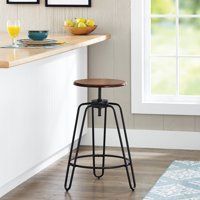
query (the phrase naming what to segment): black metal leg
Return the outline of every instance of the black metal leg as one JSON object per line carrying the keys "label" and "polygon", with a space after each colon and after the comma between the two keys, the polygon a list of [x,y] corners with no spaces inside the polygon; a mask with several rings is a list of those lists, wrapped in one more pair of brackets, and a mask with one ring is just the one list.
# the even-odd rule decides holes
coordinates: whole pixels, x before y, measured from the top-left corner
{"label": "black metal leg", "polygon": [[102,177],[104,174],[105,161],[105,157],[106,143],[106,133],[107,119],[107,107],[105,108],[104,121],[104,128],[103,143],[103,153],[102,168]]}
{"label": "black metal leg", "polygon": [[130,151],[128,138],[126,129],[125,122],[122,109],[120,105],[116,103],[110,103],[110,105],[114,105],[118,107],[120,111],[121,118],[124,132],[125,138],[127,149],[128,154],[128,158],[130,161],[130,166],[132,175],[133,183],[133,188],[136,188],[136,184],[134,172],[132,160]]}
{"label": "black metal leg", "polygon": [[94,120],[94,108],[92,108],[92,141],[93,157],[93,172],[94,176],[98,178],[99,180],[102,176],[103,178],[104,173],[105,161],[105,157],[106,135],[106,131],[107,115],[107,107],[105,108],[104,121],[104,126],[103,141],[103,147],[102,162],[102,171],[101,175],[97,175],[96,170],[96,166],[95,161],[96,157],[95,150],[95,135]]}
{"label": "black metal leg", "polygon": [[[133,172],[132,174],[133,182],[133,186],[132,184],[129,172],[128,165],[126,157],[124,148],[122,139],[120,130],[118,121],[116,112],[114,107],[110,104],[107,106],[110,107],[113,111],[114,116],[116,124],[119,137],[122,153],[124,160],[124,162],[126,170],[128,180],[130,188],[134,191],[135,187],[135,180]],[[127,145],[127,148],[129,152],[129,156],[131,167],[132,165],[132,164],[131,160],[130,151],[128,143],[127,134],[125,133],[126,136],[125,137]],[[124,129],[125,127],[125,123],[123,123]],[[123,118],[123,115],[122,116]]]}
{"label": "black metal leg", "polygon": [[[83,131],[85,120],[88,109],[91,107],[91,103],[85,103],[83,104],[82,104],[78,107],[76,119],[74,128],[74,132],[73,134],[71,147],[69,157],[67,169],[66,174],[65,182],[64,186],[67,192],[71,187],[74,174],[75,168],[76,163],[79,150],[81,141],[81,139]],[[85,105],[88,105],[85,110],[84,113],[84,114],[81,127],[80,133],[78,141],[78,143],[75,156],[74,161],[74,165],[72,170],[71,175],[70,181],[68,187],[67,184],[69,176],[70,162],[71,162],[73,150],[74,144],[76,133],[76,132],[78,121],[80,110],[81,107]]]}
{"label": "black metal leg", "polygon": [[96,168],[95,170],[96,165],[95,160],[96,160],[95,153],[95,134],[94,119],[94,109],[92,106],[92,146],[93,160],[93,173],[95,177],[99,177],[96,175]]}

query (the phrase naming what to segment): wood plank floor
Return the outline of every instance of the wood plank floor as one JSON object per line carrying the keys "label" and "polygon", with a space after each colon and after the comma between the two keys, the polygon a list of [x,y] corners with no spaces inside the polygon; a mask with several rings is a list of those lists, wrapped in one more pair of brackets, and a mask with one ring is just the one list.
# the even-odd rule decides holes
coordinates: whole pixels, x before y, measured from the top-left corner
{"label": "wood plank floor", "polygon": [[[143,198],[171,163],[173,160],[200,160],[200,151],[191,151],[169,150],[161,150],[139,149],[132,149],[132,154],[134,161],[135,175],[136,173],[137,188],[135,192],[131,192],[129,189],[124,168],[105,172],[105,176],[100,180],[95,179],[92,175],[92,172],[84,169],[78,169],[76,170],[72,188],[69,193],[65,193],[63,186],[64,179],[67,161],[66,157],[61,159],[57,162],[18,187],[5,196],[0,199],[3,200],[103,200],[101,199],[110,200],[142,200]],[[119,148],[109,148],[107,152],[108,153],[120,155],[121,153]],[[87,147],[81,148],[81,153],[86,154],[91,150]],[[89,164],[92,160],[88,159],[84,162]],[[112,160],[110,163],[118,162],[116,160]]]}

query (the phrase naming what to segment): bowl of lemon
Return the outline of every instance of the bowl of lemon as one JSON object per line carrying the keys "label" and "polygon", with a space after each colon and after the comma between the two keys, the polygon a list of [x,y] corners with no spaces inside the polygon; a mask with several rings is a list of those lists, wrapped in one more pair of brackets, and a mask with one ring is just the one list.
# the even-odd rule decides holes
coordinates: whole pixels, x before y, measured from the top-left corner
{"label": "bowl of lemon", "polygon": [[65,29],[70,33],[74,35],[85,35],[89,34],[94,31],[97,27],[97,25],[96,25],[94,20],[93,19],[77,18],[75,20],[67,19],[64,24]]}

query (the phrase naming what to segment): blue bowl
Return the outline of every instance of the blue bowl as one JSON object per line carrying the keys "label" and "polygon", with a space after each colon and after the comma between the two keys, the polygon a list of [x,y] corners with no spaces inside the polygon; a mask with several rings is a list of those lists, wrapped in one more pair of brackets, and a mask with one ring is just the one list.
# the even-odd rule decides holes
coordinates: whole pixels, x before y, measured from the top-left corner
{"label": "blue bowl", "polygon": [[35,31],[28,31],[28,35],[29,39],[36,41],[41,41],[47,38],[48,36],[48,31],[39,31],[33,30]]}

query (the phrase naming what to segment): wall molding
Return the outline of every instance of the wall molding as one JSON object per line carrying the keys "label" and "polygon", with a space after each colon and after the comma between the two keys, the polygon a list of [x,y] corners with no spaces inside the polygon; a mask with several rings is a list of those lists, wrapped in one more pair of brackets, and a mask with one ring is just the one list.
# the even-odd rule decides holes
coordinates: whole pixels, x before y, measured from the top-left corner
{"label": "wall molding", "polygon": [[[15,188],[29,179],[54,163],[58,160],[65,156],[69,153],[71,144],[56,153],[44,161],[32,168],[22,174],[9,182],[0,188],[0,198],[2,197]],[[77,140],[75,143],[75,149],[77,146]]]}
{"label": "wall molding", "polygon": [[[129,140],[129,143],[130,147],[143,148],[149,148],[170,149],[194,150],[200,150],[200,133],[198,132],[173,131],[153,130],[142,130],[128,129],[127,132]],[[119,147],[120,146],[116,129],[107,129],[107,140],[106,142],[107,146],[115,147]],[[99,128],[95,130],[95,135],[96,145],[101,146],[102,144],[103,129]],[[88,134],[85,135],[82,141],[82,145],[91,145],[91,128],[88,129]],[[123,133],[122,130],[121,133]]]}

